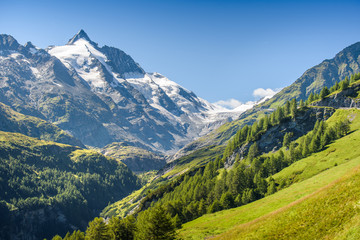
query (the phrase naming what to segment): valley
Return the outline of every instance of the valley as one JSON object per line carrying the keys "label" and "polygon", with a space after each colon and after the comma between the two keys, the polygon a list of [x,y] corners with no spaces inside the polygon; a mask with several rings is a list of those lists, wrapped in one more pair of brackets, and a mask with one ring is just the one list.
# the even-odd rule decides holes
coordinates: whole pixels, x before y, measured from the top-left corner
{"label": "valley", "polygon": [[10,35],[0,34],[0,214],[0,239],[208,239],[357,239],[360,233],[358,208],[360,152],[356,146],[360,140],[360,43],[353,44],[329,59],[307,70],[299,79],[270,98],[262,99],[245,111],[228,110],[205,100],[159,73],[148,73],[126,53],[114,47],[100,46],[89,38],[85,31],[81,30],[64,45],[41,49],[29,42],[22,46]]}

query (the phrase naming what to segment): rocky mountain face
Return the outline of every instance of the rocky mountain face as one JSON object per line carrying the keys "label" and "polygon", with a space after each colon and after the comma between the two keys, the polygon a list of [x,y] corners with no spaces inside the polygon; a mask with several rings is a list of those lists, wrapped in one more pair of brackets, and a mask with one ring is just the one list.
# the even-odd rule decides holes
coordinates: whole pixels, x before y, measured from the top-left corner
{"label": "rocky mountain face", "polygon": [[207,133],[226,122],[235,119],[240,113],[226,111],[217,107],[198,97],[192,92],[175,83],[158,73],[146,73],[129,55],[118,49],[106,46],[100,47],[95,42],[91,41],[87,34],[82,30],[65,45],[40,49],[29,42],[22,47],[14,38],[8,35],[0,35],[0,101],[8,105],[18,112],[48,120],[77,138],[87,145],[98,147],[102,147],[113,142],[128,142],[135,146],[159,152],[170,154],[175,152],[189,142]]}
{"label": "rocky mountain face", "polygon": [[293,98],[305,100],[312,93],[319,93],[324,86],[331,87],[338,81],[338,82],[360,71],[360,41],[339,52],[334,58],[325,60],[321,63],[309,69],[299,78],[292,84],[279,92],[271,99],[263,104],[263,107],[275,105],[284,102]]}
{"label": "rocky mountain face", "polygon": [[[240,128],[247,124],[252,124],[260,115],[270,113],[277,107],[282,105],[287,101],[296,98],[298,102],[301,99],[306,100],[311,93],[319,93],[324,86],[331,87],[331,86],[347,77],[360,71],[360,41],[340,51],[334,58],[326,60],[319,64],[305,71],[303,75],[292,84],[282,90],[271,98],[264,102],[256,105],[252,108],[242,113],[239,118],[230,123],[228,123],[204,136],[188,144],[178,151],[175,156],[181,157],[197,150],[208,146],[226,143]],[[351,99],[348,99],[348,102],[344,103],[346,106],[350,106]]]}

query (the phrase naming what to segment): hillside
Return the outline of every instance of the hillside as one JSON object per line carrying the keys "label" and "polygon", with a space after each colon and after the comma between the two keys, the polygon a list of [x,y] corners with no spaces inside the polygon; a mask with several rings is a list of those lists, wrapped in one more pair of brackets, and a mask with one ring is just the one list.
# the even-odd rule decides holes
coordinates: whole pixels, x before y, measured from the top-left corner
{"label": "hillside", "polygon": [[78,147],[36,139],[18,133],[0,132],[0,206],[1,216],[0,239],[14,238],[23,239],[41,239],[52,236],[58,233],[64,234],[74,228],[85,229],[88,221],[97,216],[100,212],[109,202],[113,202],[127,195],[134,190],[140,187],[139,180],[125,165],[94,151],[82,149]]}
{"label": "hillside", "polygon": [[[323,235],[327,226],[333,226],[329,222],[344,217],[351,219],[354,214],[339,215],[345,212],[336,213],[342,206],[330,206],[323,211],[322,206],[327,206],[324,201],[329,202],[326,196],[333,197],[343,196],[342,200],[335,202],[349,203],[350,209],[354,208],[350,203],[356,204],[358,200],[346,197],[353,196],[358,189],[342,188],[341,184],[351,184],[345,180],[350,177],[358,178],[360,163],[360,150],[354,148],[354,143],[360,141],[360,110],[350,109],[352,110],[339,110],[327,121],[330,123],[339,119],[348,118],[352,120],[351,127],[351,133],[329,145],[326,149],[294,163],[280,172],[272,176],[278,184],[282,184],[283,189],[270,196],[240,207],[211,214],[207,214],[191,222],[185,223],[179,233],[185,239],[198,239],[223,233],[217,238],[224,239],[319,239],[325,236],[317,235],[306,235],[308,230],[304,231],[302,227],[294,227],[298,223],[310,228],[309,233],[313,234],[317,231]],[[332,208],[334,211],[330,218],[322,218],[323,231],[319,231],[318,224],[311,224],[311,220],[322,222],[314,217],[327,215]],[[337,231],[341,237],[341,224],[349,224],[344,228],[348,230],[354,225],[350,220],[339,223]],[[285,235],[288,229],[294,230],[293,235]],[[303,208],[296,207],[305,201]],[[349,189],[355,192],[348,193]],[[291,184],[288,188],[283,186]],[[308,216],[314,216],[313,220]]]}
{"label": "hillside", "polygon": [[[322,99],[311,102],[297,108],[295,100],[288,102],[282,107],[278,108],[270,114],[261,118],[251,126],[246,126],[237,132],[225,148],[221,146],[212,146],[195,151],[168,164],[158,172],[158,177],[141,191],[131,196],[131,205],[121,201],[107,207],[101,216],[111,216],[115,213],[120,216],[124,216],[134,209],[142,211],[153,205],[168,205],[176,210],[171,211],[171,216],[178,215],[183,223],[200,216],[209,211],[218,211],[221,207],[213,209],[214,201],[223,201],[226,195],[231,199],[231,207],[244,204],[261,198],[273,191],[269,189],[271,181],[265,179],[313,153],[320,151],[330,142],[342,136],[346,130],[345,118],[336,117],[342,110],[337,108],[347,104],[350,99],[355,107],[358,100],[358,93],[360,89],[360,84],[355,79],[349,87],[342,90],[336,90],[332,88],[332,93]],[[285,178],[281,183],[276,183],[284,186],[293,182]],[[336,105],[332,106],[332,100],[336,96]],[[286,136],[288,144],[284,145]]]}
{"label": "hillside", "polygon": [[131,170],[135,172],[144,172],[154,170],[158,170],[163,167],[166,163],[166,157],[160,154],[157,154],[150,151],[132,146],[126,143],[116,143],[116,142],[108,145],[101,149],[101,153],[107,156],[112,157],[124,163]]}
{"label": "hillside", "polygon": [[241,128],[246,125],[250,125],[264,115],[270,113],[279,106],[282,106],[287,101],[289,101],[294,98],[298,101],[307,99],[311,93],[320,93],[321,89],[325,86],[329,88],[335,84],[335,82],[342,80],[360,71],[360,41],[348,47],[337,53],[335,57],[331,59],[325,60],[321,63],[305,71],[302,76],[297,79],[293,84],[284,88],[270,99],[257,105],[241,114],[238,119],[226,124],[204,136],[188,144],[178,152],[175,156],[180,157],[188,154],[196,150],[207,146],[214,145],[224,144]]}
{"label": "hillside", "polygon": [[80,141],[59,128],[57,126],[39,118],[34,117],[25,115],[17,112],[13,110],[8,106],[0,102],[0,131],[15,132],[23,134],[28,136],[37,138],[43,140],[52,141],[81,147],[85,147]]}

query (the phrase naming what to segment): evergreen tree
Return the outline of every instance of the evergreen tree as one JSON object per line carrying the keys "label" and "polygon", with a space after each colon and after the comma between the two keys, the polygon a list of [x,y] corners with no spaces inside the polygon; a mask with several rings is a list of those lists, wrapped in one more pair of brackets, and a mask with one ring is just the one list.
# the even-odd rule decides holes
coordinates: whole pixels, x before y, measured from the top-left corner
{"label": "evergreen tree", "polygon": [[252,202],[256,200],[255,196],[254,191],[253,189],[248,188],[246,189],[245,189],[242,195],[242,202],[244,205],[248,203]]}
{"label": "evergreen tree", "polygon": [[242,204],[242,195],[240,194],[238,194],[235,199],[235,202],[236,206],[241,206]]}
{"label": "evergreen tree", "polygon": [[111,236],[111,239],[116,240],[121,240],[134,239],[134,237],[136,229],[135,219],[133,216],[129,216],[124,219],[120,220],[120,219],[116,217],[112,217],[109,221],[108,225]]}
{"label": "evergreen tree", "polygon": [[355,81],[355,75],[351,75],[350,82],[350,83],[354,83]]}
{"label": "evergreen tree", "polygon": [[108,227],[104,221],[104,220],[105,219],[96,217],[93,221],[90,222],[88,227],[86,231],[86,240],[107,240],[111,238],[111,236]]}
{"label": "evergreen tree", "polygon": [[284,118],[284,114],[283,109],[282,107],[278,107],[275,113],[275,120],[278,125]]}
{"label": "evergreen tree", "polygon": [[276,184],[273,178],[271,177],[270,177],[268,186],[267,193],[266,195],[270,195],[275,193],[277,191],[276,188]]}
{"label": "evergreen tree", "polygon": [[284,108],[284,115],[286,116],[290,114],[290,102],[288,101],[286,101]]}
{"label": "evergreen tree", "polygon": [[305,105],[304,101],[301,99],[299,105],[300,108],[303,108]]}
{"label": "evergreen tree", "polygon": [[269,126],[269,117],[266,115],[264,118],[263,130],[265,131],[268,130]]}
{"label": "evergreen tree", "polygon": [[217,200],[215,200],[211,205],[209,208],[209,211],[207,212],[212,213],[222,210],[222,207],[219,201]]}
{"label": "evergreen tree", "polygon": [[283,147],[289,148],[289,147],[291,140],[291,135],[293,135],[289,132],[285,133],[283,140]]}
{"label": "evergreen tree", "polygon": [[63,240],[85,240],[85,234],[79,230],[76,231],[75,229],[71,235],[69,233],[65,236]]}
{"label": "evergreen tree", "polygon": [[[182,224],[182,222],[178,214],[176,214],[172,219],[173,224],[177,229],[181,228]],[[205,213],[202,209],[199,209],[199,212],[201,212],[201,215]],[[129,239],[131,239],[130,237]]]}
{"label": "evergreen tree", "polygon": [[326,86],[321,90],[320,95],[320,99],[324,99],[326,96],[330,94],[330,92]]}
{"label": "evergreen tree", "polygon": [[343,90],[347,88],[348,88],[349,84],[349,81],[347,77],[346,79],[340,82],[340,89]]}
{"label": "evergreen tree", "polygon": [[252,161],[254,158],[258,156],[259,152],[259,150],[256,142],[252,144],[249,149],[247,157],[249,159]]}
{"label": "evergreen tree", "polygon": [[223,208],[223,209],[227,209],[235,207],[235,204],[233,196],[230,192],[227,192],[223,194],[221,198],[220,202]]}
{"label": "evergreen tree", "polygon": [[310,103],[314,101],[315,99],[315,97],[313,93],[310,93],[310,94],[308,98],[308,103]]}
{"label": "evergreen tree", "polygon": [[164,208],[160,206],[158,206],[145,211],[139,214],[137,221],[136,239],[143,240],[149,240],[147,239],[156,240],[169,240],[176,239],[175,227],[171,218],[166,212]]}

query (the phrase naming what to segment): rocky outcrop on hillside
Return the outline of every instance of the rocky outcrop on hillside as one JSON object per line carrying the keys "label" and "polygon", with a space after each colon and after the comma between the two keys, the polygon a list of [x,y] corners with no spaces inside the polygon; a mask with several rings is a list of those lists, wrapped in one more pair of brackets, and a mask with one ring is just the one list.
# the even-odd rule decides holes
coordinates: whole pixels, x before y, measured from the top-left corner
{"label": "rocky outcrop on hillside", "polygon": [[[322,107],[321,108],[313,107],[305,107],[299,111],[294,119],[288,118],[285,119],[279,124],[269,128],[256,142],[257,143],[260,154],[266,153],[277,150],[282,147],[284,137],[286,133],[292,133],[291,141],[295,140],[308,132],[312,130],[317,120],[327,120],[335,111],[335,109],[330,107],[326,108]],[[234,163],[236,154],[240,156],[240,158],[244,158],[247,154],[251,145],[254,143],[252,142],[243,144],[243,145],[234,152],[231,157],[227,160],[225,166],[230,167]]]}
{"label": "rocky outcrop on hillside", "polygon": [[323,107],[344,108],[360,108],[360,100],[359,96],[360,92],[360,83],[356,83],[344,90],[339,92],[336,92],[322,99],[311,104],[311,105],[316,106]]}
{"label": "rocky outcrop on hillside", "polygon": [[[236,131],[245,125],[251,125],[259,115],[266,113],[282,105],[287,101],[296,98],[298,102],[300,99],[306,100],[311,93],[320,93],[321,89],[325,86],[329,88],[339,81],[353,74],[360,72],[360,41],[339,52],[334,58],[325,60],[321,63],[305,71],[302,76],[297,79],[294,83],[289,86],[284,88],[270,99],[242,113],[239,118],[228,124],[216,129],[205,136],[188,144],[175,155],[180,157],[205,147],[216,144],[223,144],[227,142]],[[348,107],[351,105],[352,101],[348,100],[343,107]]]}

